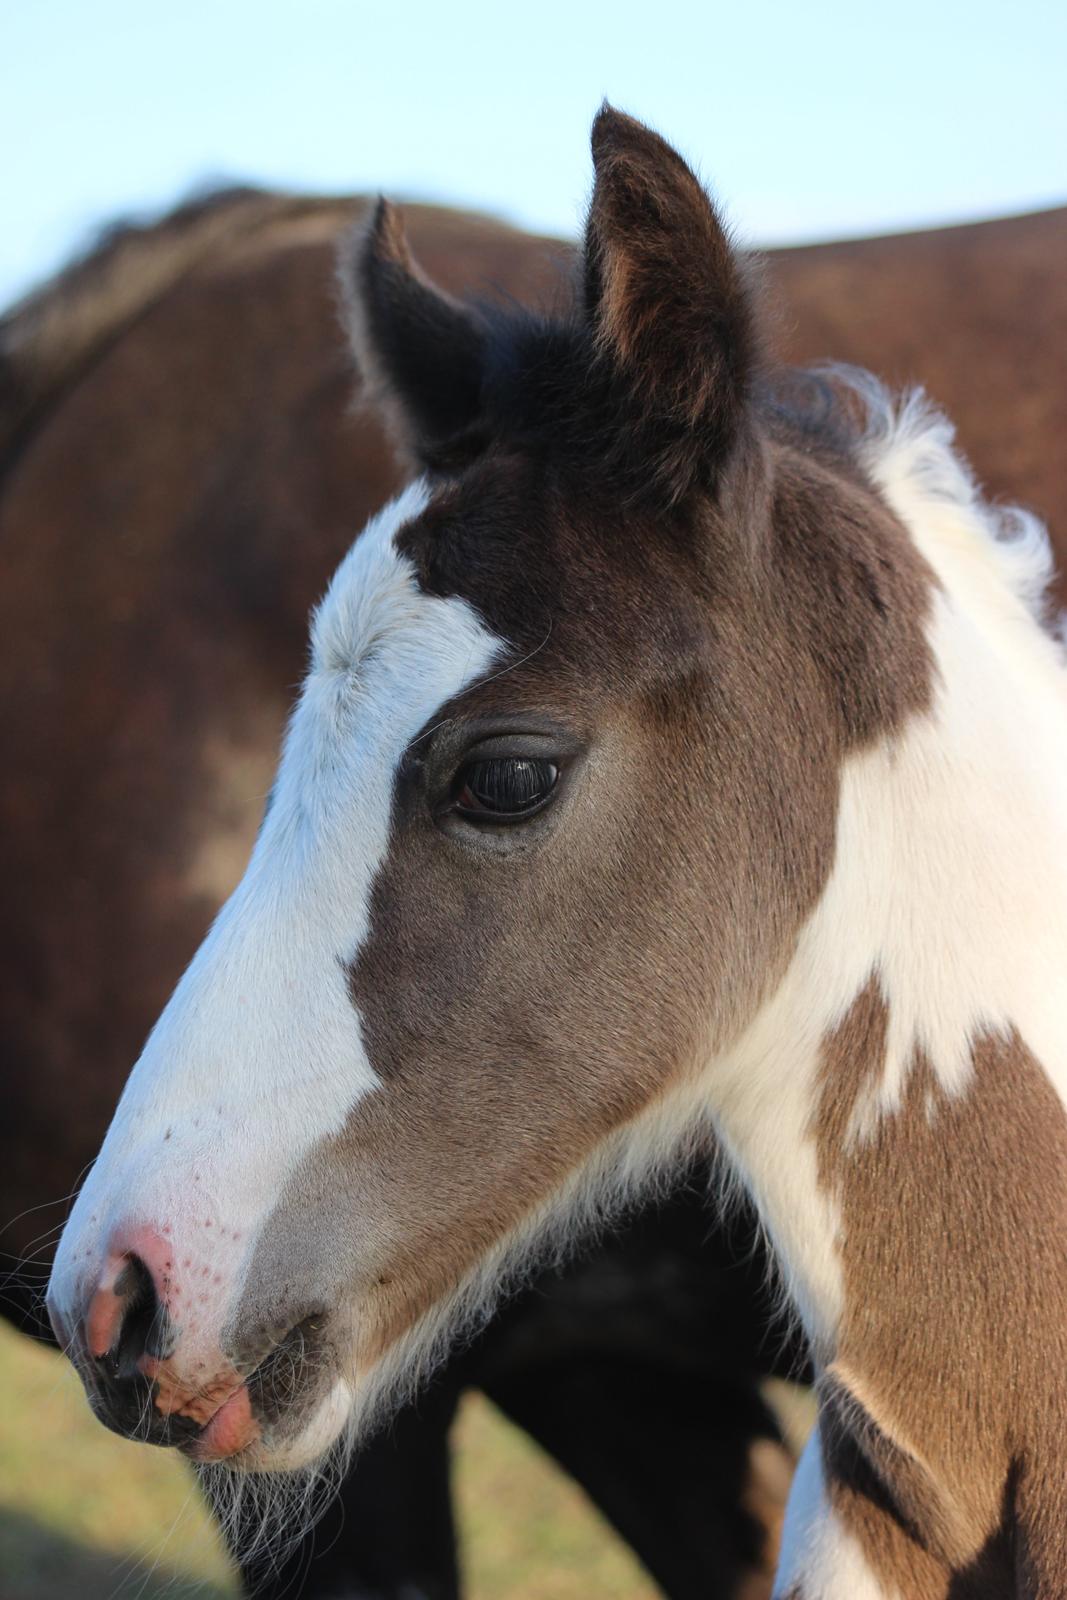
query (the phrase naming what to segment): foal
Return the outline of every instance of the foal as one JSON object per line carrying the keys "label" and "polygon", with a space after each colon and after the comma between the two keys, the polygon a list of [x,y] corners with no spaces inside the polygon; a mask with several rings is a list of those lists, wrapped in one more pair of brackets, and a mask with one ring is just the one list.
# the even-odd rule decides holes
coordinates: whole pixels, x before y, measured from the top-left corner
{"label": "foal", "polygon": [[636,122],[605,108],[592,131],[596,176],[575,310],[547,319],[447,299],[411,263],[397,215],[383,203],[344,266],[354,347],[420,477],[358,539],[315,617],[308,675],[250,867],[151,1036],[65,1232],[50,1304],[103,1419],[235,1469],[292,1467],[366,1428],[550,1230],[577,1230],[712,1123],[734,1174],[756,1203],[818,1365],[819,1424],[793,1490],[777,1593],[805,1600],[899,1600],[1067,1593],[1067,1118],[1067,672],[1036,611],[1049,566],[1042,530],[983,507],[940,419],[913,397],[896,410],[873,382],[775,373],[761,357],[757,300],[706,194],[676,152]]}

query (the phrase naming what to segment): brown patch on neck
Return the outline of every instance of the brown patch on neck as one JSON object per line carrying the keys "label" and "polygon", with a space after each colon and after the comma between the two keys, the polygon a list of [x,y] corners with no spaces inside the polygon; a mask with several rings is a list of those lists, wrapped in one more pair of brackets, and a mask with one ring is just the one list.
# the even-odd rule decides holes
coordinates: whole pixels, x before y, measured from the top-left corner
{"label": "brown patch on neck", "polygon": [[1016,1592],[1013,1562],[1023,1555],[1036,1577],[1027,1594],[1067,1594],[1067,1115],[1041,1066],[1019,1034],[980,1033],[972,1049],[973,1078],[961,1095],[947,1095],[925,1054],[916,1049],[896,1111],[883,1114],[871,1137],[853,1135],[854,1111],[880,1083],[885,1067],[889,1009],[873,977],[825,1045],[815,1130],[821,1180],[841,1204],[845,1303],[835,1362],[822,1383],[820,1414],[828,1489],[834,1507],[859,1539],[875,1570],[916,1600]]}

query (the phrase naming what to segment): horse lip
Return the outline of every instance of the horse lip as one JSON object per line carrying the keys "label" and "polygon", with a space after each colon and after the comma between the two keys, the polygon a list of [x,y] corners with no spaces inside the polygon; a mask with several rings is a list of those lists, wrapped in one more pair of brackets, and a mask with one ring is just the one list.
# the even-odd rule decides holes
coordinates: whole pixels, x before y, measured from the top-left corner
{"label": "horse lip", "polygon": [[[262,1359],[231,1391],[203,1423],[197,1434],[179,1444],[178,1448],[191,1459],[200,1463],[213,1463],[232,1458],[262,1437],[261,1423],[253,1408],[252,1393],[257,1377],[283,1349],[290,1338],[306,1326],[312,1318],[306,1318],[291,1329],[284,1339],[272,1347]],[[156,1377],[156,1371],[146,1370],[145,1376]],[[159,1364],[151,1363],[157,1370]]]}
{"label": "horse lip", "polygon": [[[270,1424],[270,1410],[262,1407],[262,1398],[257,1391],[257,1381],[295,1340],[299,1339],[302,1347],[305,1334],[319,1332],[326,1316],[322,1310],[315,1310],[293,1325],[284,1337],[272,1346],[257,1364],[241,1378],[232,1368],[235,1385],[203,1421],[195,1433],[175,1443],[178,1450],[194,1462],[205,1464],[228,1460],[240,1454],[263,1437],[263,1429]],[[165,1361],[146,1353],[138,1364],[139,1370],[157,1392],[157,1408],[159,1379],[166,1365]],[[189,1413],[176,1405],[168,1414],[191,1420]]]}
{"label": "horse lip", "polygon": [[242,1381],[221,1403],[202,1426],[197,1435],[181,1444],[178,1448],[191,1459],[201,1463],[212,1463],[228,1459],[238,1454],[260,1437],[260,1427],[253,1411],[247,1381]]}

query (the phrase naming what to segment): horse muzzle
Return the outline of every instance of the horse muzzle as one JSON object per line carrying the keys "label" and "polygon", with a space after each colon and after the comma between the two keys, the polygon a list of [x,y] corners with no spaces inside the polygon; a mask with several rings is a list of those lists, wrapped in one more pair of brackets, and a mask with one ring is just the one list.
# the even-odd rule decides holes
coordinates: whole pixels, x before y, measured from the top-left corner
{"label": "horse muzzle", "polygon": [[200,1462],[226,1461],[250,1453],[281,1418],[274,1400],[283,1367],[287,1433],[301,1412],[301,1373],[310,1370],[309,1350],[325,1325],[323,1315],[305,1316],[287,1330],[260,1337],[257,1349],[238,1359],[225,1354],[212,1328],[220,1326],[225,1312],[223,1273],[207,1271],[173,1244],[169,1229],[140,1225],[115,1228],[103,1249],[103,1266],[78,1275],[72,1288],[69,1273],[49,1289],[48,1307],[55,1335],[78,1369],[97,1419],[124,1436],[179,1449]]}

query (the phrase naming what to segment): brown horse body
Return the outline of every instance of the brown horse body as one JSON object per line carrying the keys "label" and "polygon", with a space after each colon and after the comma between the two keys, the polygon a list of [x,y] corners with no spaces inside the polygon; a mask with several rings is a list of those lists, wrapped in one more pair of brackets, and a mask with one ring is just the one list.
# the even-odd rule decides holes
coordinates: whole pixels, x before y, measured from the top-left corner
{"label": "brown horse body", "polygon": [[[306,612],[361,523],[397,482],[375,423],[349,417],[350,373],[340,353],[330,275],[333,244],[352,207],[243,197],[119,243],[48,303],[9,326],[5,392],[8,457],[0,506],[6,638],[19,669],[3,711],[9,761],[3,792],[9,909],[2,1020],[12,1139],[1,1168],[0,1217],[58,1199],[95,1149],[129,1060],[237,873],[259,820],[288,696],[300,673]],[[1054,271],[1067,231],[1065,212],[937,233],[778,254],[769,266],[784,351],[793,359],[830,356],[874,367],[891,380],[922,380],[959,425],[961,441],[992,492],[1031,503],[1061,534],[1067,521],[1052,466],[1064,423],[1054,340],[1046,332],[1065,290]],[[559,249],[477,220],[415,210],[410,233],[421,263],[446,287],[497,284],[526,300],[554,292]],[[5,1248],[20,1254],[55,1216],[41,1210],[10,1227]]]}

